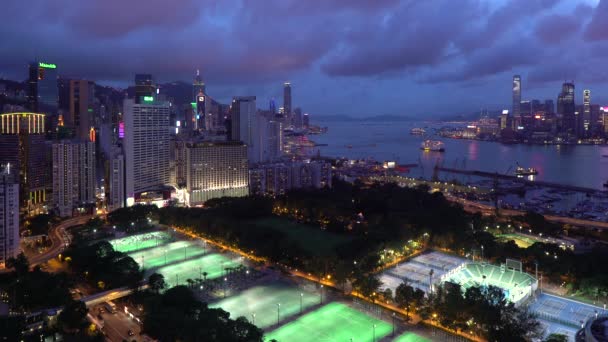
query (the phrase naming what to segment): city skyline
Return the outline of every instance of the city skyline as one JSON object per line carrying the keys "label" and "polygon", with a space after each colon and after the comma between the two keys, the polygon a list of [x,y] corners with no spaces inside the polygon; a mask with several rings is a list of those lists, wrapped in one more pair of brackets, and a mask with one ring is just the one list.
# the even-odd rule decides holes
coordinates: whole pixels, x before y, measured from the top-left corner
{"label": "city skyline", "polygon": [[[225,104],[235,95],[256,95],[262,104],[269,98],[282,99],[281,83],[288,81],[294,85],[294,102],[309,112],[318,115],[338,114],[360,116],[389,114],[423,118],[475,111],[481,108],[509,108],[510,92],[509,81],[515,73],[522,76],[522,99],[556,98],[561,82],[573,79],[579,89],[592,89],[596,103],[608,101],[608,87],[601,57],[608,47],[606,24],[601,19],[608,11],[607,1],[467,1],[456,5],[446,2],[410,3],[396,0],[351,2],[347,7],[333,0],[322,4],[287,2],[246,5],[236,1],[209,4],[188,2],[144,6],[131,1],[120,20],[111,15],[118,4],[73,4],[66,0],[64,8],[71,8],[59,13],[59,6],[36,2],[23,5],[13,1],[0,16],[6,37],[0,45],[0,77],[19,80],[26,79],[25,65],[32,60],[57,63],[61,77],[88,79],[100,84],[126,87],[137,73],[151,73],[162,83],[178,80],[189,82],[198,68],[210,94]],[[21,24],[25,20],[34,20],[37,24],[26,31]],[[386,42],[386,36],[394,37],[394,42]]]}

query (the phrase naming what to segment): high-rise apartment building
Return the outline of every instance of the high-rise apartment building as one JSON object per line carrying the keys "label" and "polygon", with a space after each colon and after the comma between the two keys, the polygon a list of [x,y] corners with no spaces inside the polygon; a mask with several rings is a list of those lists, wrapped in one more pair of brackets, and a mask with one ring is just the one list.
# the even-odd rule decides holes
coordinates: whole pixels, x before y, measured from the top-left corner
{"label": "high-rise apartment building", "polygon": [[521,76],[519,75],[514,75],[513,77],[512,92],[512,115],[515,117],[520,117],[521,113],[520,109],[521,101]]}
{"label": "high-rise apartment building", "polygon": [[106,161],[106,206],[108,211],[112,211],[121,208],[125,207],[126,203],[125,174],[125,158],[120,147],[114,146],[111,156]]}
{"label": "high-rise apartment building", "polygon": [[190,206],[202,204],[210,199],[222,197],[234,197],[247,196],[249,192],[247,146],[239,141],[227,141],[225,142],[203,142],[189,143],[185,145],[186,163],[186,204]]}
{"label": "high-rise apartment building", "polygon": [[1,165],[0,176],[0,269],[5,268],[7,259],[18,256],[19,250],[19,176],[15,174],[11,163]]}
{"label": "high-rise apartment building", "polygon": [[65,123],[65,124],[74,129],[76,139],[89,140],[90,131],[94,126],[94,83],[86,80],[70,80],[69,85],[69,115]]}
{"label": "high-rise apartment building", "polygon": [[96,180],[95,176],[96,172],[95,143],[90,141],[69,141],[65,140],[52,144],[52,161],[53,169],[52,173],[53,185],[53,205],[55,209],[61,217],[67,217],[72,216],[74,209],[87,204],[91,205],[95,203],[95,188]]}
{"label": "high-rise apartment building", "polygon": [[8,113],[0,115],[0,160],[3,164],[10,163],[14,174],[19,176],[21,207],[29,214],[35,214],[40,211],[44,211],[48,193],[52,186],[50,160],[50,149],[45,140],[45,114],[33,113]]}
{"label": "high-rise apartment building", "polygon": [[155,101],[153,97],[142,97],[142,103],[138,104],[132,99],[124,99],[124,130],[125,170],[127,206],[134,204],[135,197],[143,192],[161,189],[170,182],[169,166],[170,162],[170,109],[168,103]]}

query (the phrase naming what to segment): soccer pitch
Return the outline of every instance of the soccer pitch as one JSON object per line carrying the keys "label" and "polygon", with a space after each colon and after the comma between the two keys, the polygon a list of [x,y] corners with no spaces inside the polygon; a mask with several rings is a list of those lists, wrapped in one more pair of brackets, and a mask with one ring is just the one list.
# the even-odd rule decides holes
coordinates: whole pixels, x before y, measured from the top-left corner
{"label": "soccer pitch", "polygon": [[206,251],[197,243],[193,241],[177,241],[157,247],[128,253],[135,261],[147,271],[151,271],[160,267],[183,261],[189,258],[199,257],[205,254]]}
{"label": "soccer pitch", "polygon": [[395,339],[393,342],[431,342],[431,340],[411,332],[406,332]]}
{"label": "soccer pitch", "polygon": [[378,341],[391,333],[392,328],[391,324],[369,316],[346,305],[338,302],[334,302],[328,304],[293,321],[273,331],[266,336],[264,340],[268,341],[275,339],[280,342],[307,342],[311,341],[324,342],[370,342],[374,341]]}
{"label": "soccer pitch", "polygon": [[[265,328],[273,325],[277,323],[277,314],[280,313],[280,321],[300,313],[300,303],[303,311],[304,310],[320,303],[320,293],[315,293],[300,291],[296,288],[286,284],[278,284],[264,286],[259,286],[248,289],[238,294],[209,305],[215,308],[219,307],[226,311],[230,312],[232,318],[243,316],[260,328]],[[280,304],[279,311],[277,305]]]}
{"label": "soccer pitch", "polygon": [[186,279],[198,279],[202,272],[207,272],[207,279],[214,279],[222,276],[225,268],[238,266],[240,264],[223,255],[213,253],[215,254],[207,254],[195,259],[192,259],[172,265],[164,266],[157,269],[156,272],[162,274],[169,286],[175,286],[178,284],[186,284]]}
{"label": "soccer pitch", "polygon": [[127,253],[158,246],[165,244],[172,240],[171,235],[166,232],[151,232],[142,234],[134,235],[112,240],[110,242],[116,251]]}

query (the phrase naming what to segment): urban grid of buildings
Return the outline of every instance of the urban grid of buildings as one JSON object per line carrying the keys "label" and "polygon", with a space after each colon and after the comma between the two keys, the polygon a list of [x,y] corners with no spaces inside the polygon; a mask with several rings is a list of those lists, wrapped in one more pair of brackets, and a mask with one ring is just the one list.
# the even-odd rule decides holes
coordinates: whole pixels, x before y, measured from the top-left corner
{"label": "urban grid of buildings", "polygon": [[302,152],[303,147],[311,147],[305,136],[309,127],[309,115],[292,106],[292,90],[290,82],[283,85],[283,107],[277,107],[274,98],[262,110],[256,96],[234,96],[230,104],[222,104],[209,95],[200,73],[196,71],[192,84],[176,86],[157,84],[151,74],[135,74],[134,85],[125,91],[100,86],[89,80],[60,78],[57,64],[37,61],[28,65],[28,82],[0,83],[0,92],[5,100],[0,106],[0,160],[2,185],[0,189],[0,268],[4,267],[5,260],[19,253],[19,223],[28,217],[43,213],[51,213],[60,217],[71,217],[96,211],[107,212],[123,207],[139,204],[202,206],[210,199],[227,196],[279,195],[292,188],[331,186],[331,166],[329,162]]}

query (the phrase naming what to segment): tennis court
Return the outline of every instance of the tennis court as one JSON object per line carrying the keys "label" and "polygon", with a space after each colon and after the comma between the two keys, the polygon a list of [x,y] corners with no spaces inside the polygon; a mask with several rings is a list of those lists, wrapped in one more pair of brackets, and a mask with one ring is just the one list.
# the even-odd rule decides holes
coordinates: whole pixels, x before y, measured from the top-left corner
{"label": "tennis court", "polygon": [[393,342],[431,342],[431,340],[411,332],[407,332],[403,334],[394,339]]}
{"label": "tennis court", "polygon": [[186,261],[158,268],[155,272],[162,274],[169,286],[175,286],[178,284],[186,284],[186,279],[200,279],[202,272],[207,272],[207,279],[212,279],[220,277],[223,275],[226,268],[239,266],[240,262],[231,260],[228,256],[217,253],[212,254],[207,254],[195,259],[191,259]]}
{"label": "tennis court", "polygon": [[127,253],[145,249],[162,245],[167,243],[173,240],[172,236],[166,232],[152,232],[148,233],[127,236],[122,238],[116,239],[109,241],[112,245],[116,251]]}
{"label": "tennis court", "polygon": [[602,313],[605,311],[600,307],[556,296],[550,294],[542,293],[536,299],[530,306],[531,311],[536,313],[541,320],[545,321],[549,324],[556,323],[578,329],[589,318],[593,316],[597,313]]}
{"label": "tennis court", "polygon": [[319,342],[367,342],[378,341],[392,332],[392,328],[391,324],[385,322],[367,315],[352,308],[342,303],[332,302],[293,321],[277,329],[266,335],[265,340],[268,341],[275,339],[280,342],[308,342],[312,341]]}
{"label": "tennis court", "polygon": [[172,264],[196,257],[199,257],[205,254],[205,249],[201,247],[201,243],[194,241],[176,241],[158,247],[150,248],[128,253],[138,264],[148,271],[156,269],[163,266]]}
{"label": "tennis court", "polygon": [[279,314],[279,320],[282,321],[300,313],[300,310],[305,311],[312,306],[320,304],[320,294],[303,291],[300,291],[297,287],[284,283],[279,283],[266,286],[259,286],[248,289],[238,294],[209,305],[214,308],[219,307],[226,311],[230,312],[232,318],[243,316],[260,328],[265,328],[277,324],[277,314]]}

